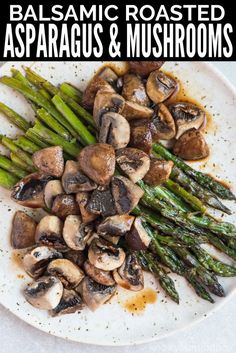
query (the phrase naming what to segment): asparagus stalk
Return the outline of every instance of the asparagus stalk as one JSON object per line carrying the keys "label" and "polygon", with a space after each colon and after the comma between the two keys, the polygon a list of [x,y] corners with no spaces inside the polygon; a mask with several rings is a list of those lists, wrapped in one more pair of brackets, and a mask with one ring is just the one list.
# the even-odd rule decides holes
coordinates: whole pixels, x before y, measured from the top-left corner
{"label": "asparagus stalk", "polygon": [[13,142],[24,151],[30,153],[28,154],[32,154],[41,149],[42,148],[38,146],[34,143],[24,136],[21,136],[16,140]]}
{"label": "asparagus stalk", "polygon": [[2,137],[1,141],[3,145],[9,149],[12,152],[16,154],[31,167],[32,167],[32,171],[34,170],[34,166],[30,154],[24,151],[15,144],[11,139],[6,137]]}
{"label": "asparagus stalk", "polygon": [[40,148],[45,148],[50,146],[50,144],[45,142],[46,141],[42,141],[42,139],[37,136],[32,130],[33,129],[29,129],[26,133],[27,138],[30,139],[33,143],[37,144]]}
{"label": "asparagus stalk", "polygon": [[13,110],[2,102],[0,102],[0,110],[8,119],[8,120],[22,130],[26,132],[31,126],[29,122]]}
{"label": "asparagus stalk", "polygon": [[18,182],[19,178],[12,174],[0,168],[0,186],[1,186],[6,189],[12,189],[17,182]]}
{"label": "asparagus stalk", "polygon": [[27,175],[27,174],[28,173],[21,169],[17,166],[8,158],[6,156],[0,155],[0,168],[5,170],[12,174],[13,174],[17,177],[22,178]]}
{"label": "asparagus stalk", "polygon": [[25,85],[29,87],[30,87],[30,84],[26,77],[18,70],[14,68],[11,68],[12,76],[14,78],[18,80],[19,81],[20,81]]}
{"label": "asparagus stalk", "polygon": [[69,83],[63,82],[60,86],[60,88],[61,92],[62,92],[71,98],[78,103],[80,103],[82,99],[82,92],[80,90]]}
{"label": "asparagus stalk", "polygon": [[13,163],[21,169],[25,171],[26,175],[35,171],[35,169],[30,166],[26,163],[15,153],[11,152],[10,155],[10,157]]}

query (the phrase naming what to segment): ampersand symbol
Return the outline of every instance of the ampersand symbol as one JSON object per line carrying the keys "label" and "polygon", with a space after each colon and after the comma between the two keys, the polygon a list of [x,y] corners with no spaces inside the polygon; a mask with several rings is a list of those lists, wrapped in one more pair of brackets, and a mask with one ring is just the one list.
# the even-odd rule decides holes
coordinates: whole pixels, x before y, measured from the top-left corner
{"label": "ampersand symbol", "polygon": [[110,56],[114,58],[115,57],[120,57],[121,54],[120,49],[121,43],[116,41],[116,39],[118,35],[118,28],[117,24],[112,24],[110,27],[110,37],[111,39],[109,47],[109,52]]}

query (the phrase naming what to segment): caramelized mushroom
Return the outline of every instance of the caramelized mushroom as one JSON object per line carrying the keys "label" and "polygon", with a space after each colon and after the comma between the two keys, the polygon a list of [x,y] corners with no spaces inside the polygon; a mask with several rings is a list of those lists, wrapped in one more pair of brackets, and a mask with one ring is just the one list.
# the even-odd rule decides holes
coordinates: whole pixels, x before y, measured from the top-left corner
{"label": "caramelized mushroom", "polygon": [[155,114],[152,119],[152,123],[154,124],[155,128],[153,135],[152,133],[153,141],[155,142],[159,140],[160,139],[167,140],[171,139],[175,137],[176,131],[175,122],[168,108],[162,103],[157,106],[157,107],[155,111]]}
{"label": "caramelized mushroom", "polygon": [[63,295],[61,299],[59,304],[50,312],[53,317],[61,315],[74,313],[83,309],[84,305],[81,296],[76,292],[77,291],[64,289],[63,291]]}
{"label": "caramelized mushroom", "polygon": [[152,127],[150,122],[146,120],[141,119],[139,120],[130,122],[130,126],[131,130],[130,141],[129,145],[132,147],[139,149],[143,151],[148,154],[151,152],[152,146]]}
{"label": "caramelized mushroom", "polygon": [[35,239],[37,244],[43,244],[41,245],[51,246],[61,251],[66,250],[66,245],[62,236],[63,223],[62,222],[57,216],[49,215],[47,215],[41,219],[36,228]]}
{"label": "caramelized mushroom", "polygon": [[61,182],[60,180],[50,180],[46,185],[44,189],[44,199],[46,207],[47,207],[50,209],[52,208],[53,202],[56,196],[64,193]]}
{"label": "caramelized mushroom", "polygon": [[13,248],[16,249],[22,249],[33,246],[35,243],[35,237],[36,223],[32,218],[22,211],[17,211],[14,216],[12,225],[11,238],[11,243]]}
{"label": "caramelized mushroom", "polygon": [[101,236],[101,237],[107,241],[115,245],[117,245],[119,243],[120,237],[118,236],[114,236],[107,234],[103,234],[105,233],[99,235]]}
{"label": "caramelized mushroom", "polygon": [[82,218],[83,223],[87,224],[93,221],[97,218],[97,215],[88,211],[87,207],[90,196],[91,195],[87,192],[80,192],[76,194],[76,201],[78,204],[80,209],[80,213]]}
{"label": "caramelized mushroom", "polygon": [[177,82],[169,76],[162,72],[162,71],[157,70],[152,72],[151,73],[148,78],[146,86],[147,93],[149,97],[153,102],[157,104],[162,102],[164,101],[173,94],[177,87]]}
{"label": "caramelized mushroom", "polygon": [[125,236],[126,242],[129,248],[133,250],[146,250],[149,246],[151,240],[147,232],[143,226],[142,221],[140,217],[136,217],[131,229]]}
{"label": "caramelized mushroom", "polygon": [[140,77],[134,74],[125,74],[123,78],[123,84],[122,95],[126,100],[139,104],[143,106],[149,106],[150,102],[148,96],[147,96],[145,87]]}
{"label": "caramelized mushroom", "polygon": [[114,149],[119,149],[125,147],[126,147],[129,142],[130,138],[130,126],[127,120],[121,115],[113,112],[110,112],[103,115],[100,129],[99,138],[99,142],[103,143],[107,143],[113,146]]}
{"label": "caramelized mushroom", "polygon": [[139,149],[135,148],[125,148],[118,150],[116,153],[116,161],[118,165],[125,175],[128,176],[131,181],[135,183],[142,179],[148,171],[150,166],[150,159],[148,155],[146,153]]}
{"label": "caramelized mushroom", "polygon": [[84,250],[87,242],[92,233],[92,229],[91,225],[87,225],[82,223],[81,217],[77,215],[68,215],[66,219],[64,224],[63,231],[63,237],[68,247],[74,250]]}
{"label": "caramelized mushroom", "polygon": [[151,119],[154,113],[153,109],[149,108],[133,102],[127,101],[125,101],[125,104],[121,113],[128,121],[132,120],[143,119]]}
{"label": "caramelized mushroom", "polygon": [[75,196],[73,195],[60,194],[54,199],[52,209],[52,213],[53,213],[59,217],[64,220],[68,215],[75,215],[79,214],[79,207],[75,199]]}
{"label": "caramelized mushroom", "polygon": [[138,186],[125,177],[121,176],[116,176],[112,178],[112,193],[115,203],[116,209],[118,213],[119,214],[123,214],[131,212],[135,206],[137,206],[138,203],[140,199],[143,195],[143,190]]}
{"label": "caramelized mushroom", "polygon": [[115,214],[116,212],[115,205],[112,194],[110,189],[97,189],[93,191],[89,200],[86,207],[87,211],[96,215],[101,215],[104,217],[110,216]]}
{"label": "caramelized mushroom", "polygon": [[80,153],[78,159],[81,170],[86,175],[96,183],[100,185],[106,185],[110,183],[111,178],[115,171],[115,154],[114,150],[111,145],[100,143],[90,145],[83,148]]}
{"label": "caramelized mushroom", "polygon": [[76,264],[77,266],[82,267],[87,258],[87,256],[85,252],[83,251],[70,250],[64,253],[64,258],[65,258]]}
{"label": "caramelized mushroom", "polygon": [[59,278],[63,285],[66,289],[73,289],[78,286],[84,277],[84,273],[83,272],[79,267],[69,260],[67,259],[58,259],[51,261],[47,268],[47,272],[51,275],[55,276],[55,277]]}
{"label": "caramelized mushroom", "polygon": [[95,281],[98,283],[99,283],[106,286],[114,285],[115,283],[115,282],[110,272],[102,270],[97,268],[93,265],[87,260],[84,264],[84,269],[85,273]]}
{"label": "caramelized mushroom", "polygon": [[161,160],[153,158],[152,160],[151,158],[150,168],[143,180],[149,185],[154,186],[155,186],[159,185],[163,183],[169,178],[172,168],[174,164],[172,161]]}
{"label": "caramelized mushroom", "polygon": [[178,140],[176,142],[174,146],[173,151],[176,155],[186,160],[198,160],[206,157],[209,156],[209,148],[203,136],[200,132],[200,131],[193,129],[191,129],[182,134]]}
{"label": "caramelized mushroom", "polygon": [[178,139],[184,132],[193,128],[198,129],[199,129],[202,124],[204,123],[205,119],[205,112],[195,105],[187,102],[178,102],[180,103],[176,103],[169,106],[169,109],[175,121],[177,129],[176,139]]}
{"label": "caramelized mushroom", "polygon": [[35,152],[33,155],[33,162],[36,168],[37,168],[42,172],[48,175],[50,175],[56,177],[61,177],[63,173],[64,167],[64,162],[63,151],[62,147],[58,146],[51,146],[53,147],[48,147]]}
{"label": "caramelized mushroom", "polygon": [[160,69],[160,68],[164,63],[164,61],[129,61],[130,71],[131,72],[145,77],[149,75],[152,71]]}
{"label": "caramelized mushroom", "polygon": [[106,66],[104,67],[98,72],[98,76],[103,79],[107,82],[113,86],[117,80],[118,78],[117,74],[110,68],[110,67]]}
{"label": "caramelized mushroom", "polygon": [[134,220],[134,216],[129,215],[125,214],[126,215],[117,215],[108,217],[104,220],[98,225],[97,230],[98,234],[102,235],[107,234],[113,236],[121,236],[123,235],[131,229],[132,224]]}

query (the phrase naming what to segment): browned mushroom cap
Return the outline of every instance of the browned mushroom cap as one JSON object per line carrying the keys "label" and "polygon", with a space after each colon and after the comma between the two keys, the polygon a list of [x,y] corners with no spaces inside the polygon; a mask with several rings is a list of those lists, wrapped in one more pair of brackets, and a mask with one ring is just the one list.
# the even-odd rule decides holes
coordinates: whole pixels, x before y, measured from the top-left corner
{"label": "browned mushroom cap", "polygon": [[80,153],[78,159],[81,170],[86,175],[96,183],[100,185],[104,185],[109,184],[111,178],[115,171],[115,152],[112,146],[108,144],[98,143],[96,144],[90,145],[83,148]]}
{"label": "browned mushroom cap", "polygon": [[81,296],[76,292],[77,291],[64,289],[63,291],[63,295],[60,302],[54,309],[50,311],[50,313],[53,317],[61,315],[74,313],[83,309],[84,305]]}
{"label": "browned mushroom cap", "polygon": [[100,306],[108,301],[115,293],[116,289],[116,285],[109,286],[105,286],[96,282],[91,278],[86,276],[79,287],[75,289],[82,295],[83,300],[86,304],[90,310],[94,311]]}
{"label": "browned mushroom cap", "polygon": [[107,143],[113,146],[114,149],[118,149],[126,147],[128,145],[130,138],[130,126],[128,122],[122,115],[112,112],[108,112],[102,116],[102,121],[99,134],[99,142],[103,143]]}
{"label": "browned mushroom cap", "polygon": [[164,63],[164,61],[129,61],[130,68],[130,72],[132,72],[141,76],[145,77],[149,75],[152,71],[160,69],[160,68]]}
{"label": "browned mushroom cap", "polygon": [[169,106],[169,109],[175,121],[177,129],[176,139],[178,139],[184,132],[193,128],[197,129],[201,128],[200,127],[204,122],[206,117],[205,112],[195,105],[187,102],[178,102],[180,103],[176,103]]}
{"label": "browned mushroom cap", "polygon": [[85,273],[95,281],[98,283],[99,283],[106,286],[114,285],[115,283],[115,282],[110,272],[102,270],[97,268],[93,265],[87,260],[84,264],[84,269]]}
{"label": "browned mushroom cap", "polygon": [[117,74],[110,68],[110,67],[106,66],[104,67],[100,70],[99,71],[97,75],[101,78],[108,82],[109,84],[114,85],[118,78]]}
{"label": "browned mushroom cap", "polygon": [[114,271],[113,272],[113,276],[117,284],[129,290],[135,291],[139,291],[143,289],[144,287],[144,278],[142,269],[135,254],[128,254],[124,262],[120,268]]}
{"label": "browned mushroom cap", "polygon": [[51,275],[53,275],[60,279],[60,280],[63,284],[63,286],[67,289],[73,289],[78,286],[84,277],[84,273],[83,272],[79,267],[69,260],[67,259],[56,259],[49,263],[48,267],[47,268],[47,272]]}
{"label": "browned mushroom cap", "polygon": [[147,249],[149,245],[151,240],[147,232],[143,226],[142,221],[140,217],[137,217],[134,222],[130,231],[125,235],[126,242],[129,248],[133,250],[145,250]]}
{"label": "browned mushroom cap", "polygon": [[100,238],[95,238],[92,242],[89,248],[88,253],[88,258],[91,264],[93,265],[99,269],[106,271],[111,271],[121,266],[124,261],[125,257],[125,253],[123,249],[116,246],[116,245],[112,244],[105,240]]}
{"label": "browned mushroom cap", "polygon": [[56,196],[64,193],[61,182],[60,180],[50,180],[46,185],[44,189],[44,199],[46,207],[50,208],[51,210],[52,206],[54,200]]}
{"label": "browned mushroom cap", "polygon": [[72,160],[68,160],[66,163],[64,171],[62,178],[62,184],[64,189],[67,194],[80,192],[81,191],[90,191],[96,189],[97,185],[84,174],[80,170],[78,162],[76,162]]}
{"label": "browned mushroom cap", "polygon": [[209,148],[203,136],[200,132],[200,131],[193,129],[187,131],[183,134],[181,136],[176,142],[174,146],[173,151],[176,155],[186,160],[198,160],[206,157],[209,156]]}
{"label": "browned mushroom cap", "polygon": [[60,194],[54,199],[52,209],[52,213],[64,220],[68,215],[75,215],[79,214],[79,207],[75,199],[75,196],[73,195]]}
{"label": "browned mushroom cap", "polygon": [[143,119],[151,119],[154,113],[153,109],[149,108],[133,102],[127,101],[125,101],[125,104],[123,109],[121,113],[128,121],[132,120]]}
{"label": "browned mushroom cap", "polygon": [[132,211],[134,207],[136,207],[140,199],[143,195],[144,193],[142,189],[138,186],[125,177],[121,176],[116,176],[112,178],[112,193],[115,203],[116,209],[118,213],[119,214],[123,214],[128,213]]}
{"label": "browned mushroom cap", "polygon": [[150,159],[148,155],[144,152],[139,149],[135,148],[123,148],[125,149],[121,149],[116,152],[116,161],[121,170],[123,171],[126,176],[128,176],[131,181],[135,183],[143,178],[148,171],[150,166]]}
{"label": "browned mushroom cap", "polygon": [[131,229],[132,224],[134,220],[134,216],[126,215],[117,215],[108,217],[99,224],[97,228],[97,232],[101,235],[106,234],[113,236],[121,236],[123,235]]}
{"label": "browned mushroom cap", "polygon": [[169,178],[172,168],[174,164],[172,161],[161,160],[152,158],[154,159],[151,159],[150,168],[143,180],[149,185],[154,186],[159,185],[163,183]]}
{"label": "browned mushroom cap", "polygon": [[87,211],[96,215],[101,215],[104,217],[110,216],[115,214],[116,212],[115,204],[113,198],[112,194],[110,189],[97,189],[92,192],[91,197],[90,197],[86,207]]}
{"label": "browned mushroom cap", "polygon": [[137,148],[144,151],[145,153],[149,154],[152,148],[152,128],[151,123],[146,120],[140,119],[141,120],[132,121],[130,124],[131,132],[129,145],[132,147]]}
{"label": "browned mushroom cap", "polygon": [[123,78],[123,84],[122,95],[126,100],[139,104],[143,106],[149,106],[150,102],[150,101],[146,93],[146,90],[144,85],[140,77],[134,74],[125,74]]}
{"label": "browned mushroom cap", "polygon": [[36,168],[37,168],[42,172],[48,175],[50,175],[56,177],[61,177],[63,173],[64,167],[64,162],[63,151],[62,147],[58,146],[54,146],[46,148],[45,148],[38,151],[33,154],[33,162]]}
{"label": "browned mushroom cap", "polygon": [[151,73],[148,78],[146,86],[147,93],[149,97],[153,102],[157,104],[162,102],[164,101],[173,94],[177,87],[177,82],[169,76],[162,72],[163,71],[156,70]]}
{"label": "browned mushroom cap", "polygon": [[78,204],[80,209],[80,213],[82,218],[83,223],[87,224],[93,221],[97,218],[97,215],[88,211],[87,208],[88,203],[90,196],[91,195],[87,192],[80,192],[76,194],[76,201]]}
{"label": "browned mushroom cap", "polygon": [[77,266],[82,267],[87,258],[87,254],[83,251],[69,250],[63,254],[65,258],[76,264]]}
{"label": "browned mushroom cap", "polygon": [[11,194],[11,198],[16,202],[26,207],[35,208],[41,208],[45,207],[44,196],[44,188],[47,183],[52,177],[41,173],[34,173],[27,176],[22,179],[14,186]]}
{"label": "browned mushroom cap", "polygon": [[152,123],[154,124],[155,128],[155,129],[152,134],[153,140],[154,143],[160,139],[167,140],[171,139],[175,137],[176,131],[175,122],[168,108],[162,103],[157,106],[157,107],[155,111],[155,114],[152,119]]}
{"label": "browned mushroom cap", "polygon": [[52,246],[56,249],[63,251],[67,248],[63,238],[62,235],[63,224],[61,220],[56,216],[51,215],[47,215],[41,219],[36,228],[35,239],[36,243],[39,244],[50,246]]}
{"label": "browned mushroom cap", "polygon": [[35,243],[35,235],[36,225],[37,225],[33,218],[29,216],[25,213],[22,211],[17,211],[14,216],[12,225],[11,236],[11,243],[13,248],[16,249],[22,249],[33,246]]}
{"label": "browned mushroom cap", "polygon": [[77,215],[69,215],[65,220],[63,230],[63,237],[68,247],[74,250],[84,250],[86,245],[87,241],[91,235],[93,229],[91,225],[87,225],[83,223],[81,217]]}
{"label": "browned mushroom cap", "polygon": [[103,115],[104,114],[110,111],[113,112],[120,113],[122,110],[124,106],[125,102],[124,98],[120,95],[116,93],[100,91],[98,91],[95,98],[93,112],[93,118],[98,128],[101,124]]}

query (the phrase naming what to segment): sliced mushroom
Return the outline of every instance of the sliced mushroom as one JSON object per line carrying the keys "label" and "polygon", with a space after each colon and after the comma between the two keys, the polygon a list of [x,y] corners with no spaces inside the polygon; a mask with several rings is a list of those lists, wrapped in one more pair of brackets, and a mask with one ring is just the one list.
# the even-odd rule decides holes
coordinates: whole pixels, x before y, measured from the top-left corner
{"label": "sliced mushroom", "polygon": [[112,178],[112,193],[115,203],[116,209],[118,213],[119,214],[123,214],[131,212],[135,206],[137,206],[138,203],[140,199],[143,195],[144,193],[142,189],[138,186],[125,177],[121,176],[116,176]]}
{"label": "sliced mushroom", "polygon": [[151,152],[153,139],[152,141],[152,127],[150,122],[146,120],[140,119],[141,120],[133,121],[130,124],[131,131],[130,140],[129,146],[139,149],[143,151],[148,154]]}
{"label": "sliced mushroom", "polygon": [[50,312],[53,317],[66,314],[71,314],[81,310],[84,306],[81,296],[76,292],[77,291],[64,289],[63,291],[63,295],[59,304]]}
{"label": "sliced mushroom", "polygon": [[88,203],[90,196],[91,195],[87,192],[80,192],[76,194],[76,201],[78,204],[80,209],[80,213],[82,218],[83,223],[87,224],[93,221],[97,218],[97,215],[88,211],[87,208]]}
{"label": "sliced mushroom", "polygon": [[155,128],[153,135],[152,133],[153,141],[155,142],[159,140],[160,139],[167,140],[171,139],[175,137],[176,131],[175,122],[168,108],[162,103],[157,106],[157,107],[155,111],[155,114],[152,119],[152,123],[154,124]]}
{"label": "sliced mushroom", "polygon": [[11,244],[14,249],[22,249],[33,246],[35,243],[35,232],[37,223],[34,220],[34,219],[22,211],[17,211],[14,216],[12,225],[11,236]]}
{"label": "sliced mushroom", "polygon": [[44,196],[44,188],[47,183],[53,177],[40,173],[34,173],[25,177],[18,182],[13,188],[11,195],[12,200],[26,207],[35,208],[41,208],[45,207]]}
{"label": "sliced mushroom", "polygon": [[62,258],[62,254],[58,251],[56,249],[45,246],[39,246],[32,250],[31,252],[26,254],[23,259],[23,265],[25,270],[31,277],[36,278],[42,275],[45,271],[50,261],[57,258]]}
{"label": "sliced mushroom", "polygon": [[63,224],[61,220],[56,216],[51,215],[47,215],[41,219],[36,228],[35,236],[35,240],[37,244],[45,245],[47,246],[51,246],[58,250],[62,250],[60,251],[66,250],[66,245],[62,236]]}
{"label": "sliced mushroom", "polygon": [[50,263],[47,268],[47,272],[51,275],[58,277],[63,284],[63,286],[67,289],[73,289],[78,286],[84,277],[84,274],[82,270],[75,264],[69,260],[67,259],[57,259],[50,262]]}
{"label": "sliced mushroom", "polygon": [[33,306],[40,309],[49,310],[54,309],[59,303],[62,297],[63,293],[63,286],[60,280],[53,276],[44,276],[35,281],[28,285],[28,286],[24,291],[24,295],[27,301]]}
{"label": "sliced mushroom", "polygon": [[79,207],[75,199],[75,197],[76,196],[72,195],[61,194],[57,196],[56,197],[53,202],[52,208],[52,212],[60,218],[64,220],[68,215],[75,215],[79,214]]}
{"label": "sliced mushroom", "polygon": [[106,234],[113,236],[122,236],[131,229],[132,224],[134,220],[134,216],[129,215],[125,214],[126,215],[117,215],[108,217],[99,224],[97,228],[97,232],[101,235]]}
{"label": "sliced mushroom", "polygon": [[130,71],[131,72],[139,75],[145,77],[149,75],[152,71],[160,69],[160,68],[164,63],[164,61],[129,61]]}
{"label": "sliced mushroom", "polygon": [[209,148],[203,136],[200,132],[200,131],[193,129],[191,129],[182,134],[178,140],[176,142],[174,146],[173,151],[175,154],[183,159],[188,160],[198,160],[206,157],[209,156]]}
{"label": "sliced mushroom", "polygon": [[42,172],[48,175],[50,175],[56,177],[61,177],[63,173],[64,167],[64,163],[63,150],[61,146],[51,146],[53,147],[48,147],[35,152],[33,155],[33,162],[36,168],[37,168]]}
{"label": "sliced mushroom", "polygon": [[125,257],[125,253],[123,249],[116,246],[103,239],[99,238],[98,239],[94,239],[91,244],[88,251],[88,258],[91,264],[95,266],[97,268],[106,271],[111,271],[121,266],[124,261]]}
{"label": "sliced mushroom", "polygon": [[128,121],[132,120],[143,119],[151,119],[154,113],[154,110],[152,109],[133,102],[127,101],[126,101],[122,111],[121,113]]}
{"label": "sliced mushroom", "polygon": [[144,85],[140,77],[134,74],[125,74],[123,78],[123,84],[122,95],[126,100],[139,104],[143,106],[149,106],[150,102],[150,101],[146,93],[146,90]]}
{"label": "sliced mushroom", "polygon": [[75,289],[80,292],[84,301],[90,310],[94,311],[100,306],[105,303],[115,294],[116,290],[116,285],[109,286],[105,286],[96,282],[91,278],[86,276],[79,287],[79,288]]}
{"label": "sliced mushroom", "polygon": [[114,271],[113,272],[113,276],[117,284],[129,290],[135,291],[139,291],[143,289],[144,287],[144,278],[142,269],[138,261],[137,256],[133,253],[128,255],[120,268]]}
{"label": "sliced mushroom", "polygon": [[99,134],[99,142],[102,143],[107,143],[113,146],[114,149],[118,149],[126,147],[128,145],[130,138],[130,126],[128,122],[122,115],[113,112],[109,112],[105,114],[104,114],[102,118],[102,121]]}
{"label": "sliced mushroom", "polygon": [[118,78],[117,74],[110,68],[110,67],[106,66],[104,67],[98,72],[98,76],[106,81],[113,86],[117,80]]}
{"label": "sliced mushroom", "polygon": [[107,271],[102,270],[97,268],[93,265],[87,260],[84,264],[84,269],[85,273],[95,281],[98,283],[99,283],[106,286],[114,285],[115,283],[111,273]]}
{"label": "sliced mushroom", "polygon": [[102,123],[103,115],[108,112],[112,112],[119,113],[123,110],[125,103],[125,102],[124,98],[120,95],[116,93],[100,91],[98,91],[95,98],[93,112],[93,118],[98,128],[101,124]]}
{"label": "sliced mushroom", "polygon": [[68,247],[74,250],[84,250],[86,245],[87,241],[91,235],[93,229],[91,225],[87,225],[83,223],[81,217],[77,215],[69,215],[65,220],[65,221],[63,229],[63,237]]}
{"label": "sliced mushroom", "polygon": [[96,215],[101,215],[104,217],[115,215],[116,211],[115,205],[112,194],[110,189],[97,189],[92,192],[92,193],[90,198],[87,204],[86,209],[89,213],[92,213]]}
{"label": "sliced mushroom", "polygon": [[172,161],[168,161],[160,159],[161,160],[153,158],[152,160],[151,158],[150,168],[143,180],[149,185],[154,186],[155,186],[159,185],[163,183],[168,179],[170,175],[174,164]]}
{"label": "sliced mushroom", "polygon": [[76,193],[82,191],[90,191],[96,189],[97,185],[84,174],[81,171],[78,162],[76,162],[72,160],[68,160],[66,163],[64,171],[62,178],[62,184],[64,189],[67,194]]}
{"label": "sliced mushroom", "polygon": [[76,264],[77,266],[82,267],[87,258],[87,256],[85,252],[84,251],[80,251],[70,250],[64,253],[64,257],[69,260]]}
{"label": "sliced mushroom", "polygon": [[120,237],[118,236],[112,236],[108,234],[100,234],[101,237],[111,243],[115,245],[117,245],[119,243]]}
{"label": "sliced mushroom", "polygon": [[152,72],[151,73],[148,78],[146,86],[147,93],[149,97],[153,102],[157,104],[162,102],[172,95],[177,88],[178,86],[177,82],[171,77],[162,72],[162,71],[157,70]]}
{"label": "sliced mushroom", "polygon": [[149,246],[151,240],[147,232],[143,226],[142,221],[140,217],[136,217],[131,229],[125,236],[126,242],[128,246],[131,250],[146,250]]}
{"label": "sliced mushroom", "polygon": [[135,148],[123,148],[125,149],[121,149],[116,152],[116,161],[118,165],[125,175],[128,176],[131,181],[135,183],[142,179],[148,171],[150,166],[150,159],[148,155],[146,153],[139,149]]}
{"label": "sliced mushroom", "polygon": [[47,207],[50,209],[52,208],[53,202],[56,196],[64,193],[61,182],[60,180],[50,180],[46,185],[44,191],[44,199],[46,207]]}
{"label": "sliced mushroom", "polygon": [[115,171],[115,153],[113,147],[108,144],[99,143],[90,145],[83,148],[80,153],[78,159],[81,170],[86,175],[96,183],[100,185],[106,185],[110,183],[111,178]]}
{"label": "sliced mushroom", "polygon": [[175,121],[177,129],[176,139],[178,139],[184,132],[193,128],[198,129],[199,129],[204,122],[206,117],[205,112],[195,105],[187,102],[178,102],[180,103],[176,103],[169,106],[169,109]]}

